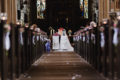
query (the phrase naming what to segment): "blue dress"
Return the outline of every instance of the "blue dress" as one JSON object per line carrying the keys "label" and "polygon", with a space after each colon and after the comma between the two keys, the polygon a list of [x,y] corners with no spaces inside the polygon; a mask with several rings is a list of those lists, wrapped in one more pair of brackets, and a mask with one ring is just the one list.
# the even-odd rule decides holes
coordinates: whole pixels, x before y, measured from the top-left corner
{"label": "blue dress", "polygon": [[46,52],[50,52],[50,42],[48,42],[45,44],[46,48]]}

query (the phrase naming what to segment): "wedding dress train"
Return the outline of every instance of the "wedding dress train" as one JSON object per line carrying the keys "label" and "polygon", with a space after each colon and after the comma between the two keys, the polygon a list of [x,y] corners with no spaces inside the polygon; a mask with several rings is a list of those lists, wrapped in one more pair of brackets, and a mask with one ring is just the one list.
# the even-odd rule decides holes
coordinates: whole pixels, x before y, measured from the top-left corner
{"label": "wedding dress train", "polygon": [[67,35],[65,31],[65,35],[62,35],[60,41],[60,51],[74,51],[73,47],[71,45]]}
{"label": "wedding dress train", "polygon": [[67,36],[61,36],[60,45],[60,51],[74,51],[73,47],[71,46],[70,41],[69,41]]}

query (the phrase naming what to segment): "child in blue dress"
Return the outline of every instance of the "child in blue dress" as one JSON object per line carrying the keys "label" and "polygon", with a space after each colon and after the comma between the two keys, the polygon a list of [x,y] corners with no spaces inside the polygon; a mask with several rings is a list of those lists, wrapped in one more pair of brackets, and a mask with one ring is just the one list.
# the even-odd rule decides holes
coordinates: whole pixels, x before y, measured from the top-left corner
{"label": "child in blue dress", "polygon": [[46,49],[46,52],[49,53],[50,53],[50,40],[48,40],[45,45]]}

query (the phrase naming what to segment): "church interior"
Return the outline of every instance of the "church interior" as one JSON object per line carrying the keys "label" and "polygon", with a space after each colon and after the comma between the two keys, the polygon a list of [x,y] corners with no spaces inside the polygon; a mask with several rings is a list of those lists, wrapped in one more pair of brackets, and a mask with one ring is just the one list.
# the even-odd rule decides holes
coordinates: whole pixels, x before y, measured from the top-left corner
{"label": "church interior", "polygon": [[0,80],[120,80],[120,53],[119,55],[120,47],[120,0],[0,0]]}

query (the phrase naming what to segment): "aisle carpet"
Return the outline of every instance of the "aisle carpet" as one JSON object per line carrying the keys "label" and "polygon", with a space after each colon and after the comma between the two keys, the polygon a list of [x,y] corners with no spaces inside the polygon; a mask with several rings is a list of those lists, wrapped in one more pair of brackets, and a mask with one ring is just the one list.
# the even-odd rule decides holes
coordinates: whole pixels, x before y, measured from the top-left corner
{"label": "aisle carpet", "polygon": [[20,79],[23,80],[106,80],[94,69],[83,59],[77,54],[73,52],[52,52],[48,54],[47,53],[42,55],[42,56],[39,60],[34,63],[31,69],[27,72],[28,76],[24,76]]}

